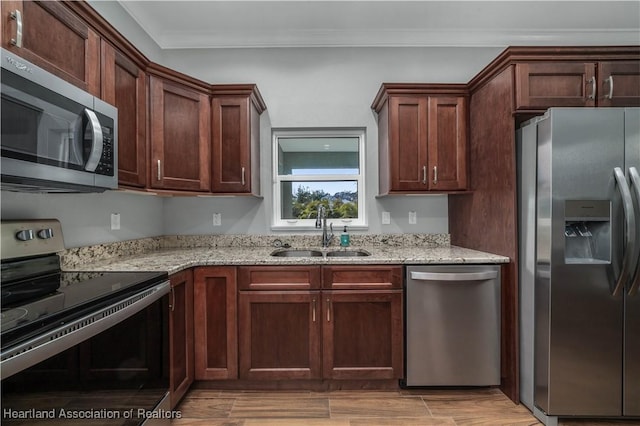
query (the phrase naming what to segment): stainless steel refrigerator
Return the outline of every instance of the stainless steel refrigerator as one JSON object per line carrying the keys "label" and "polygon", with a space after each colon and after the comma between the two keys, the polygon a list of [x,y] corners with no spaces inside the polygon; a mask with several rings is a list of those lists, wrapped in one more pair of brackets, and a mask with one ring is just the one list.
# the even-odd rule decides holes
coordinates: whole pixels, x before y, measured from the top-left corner
{"label": "stainless steel refrigerator", "polygon": [[547,111],[544,116],[530,121],[518,130],[519,250],[521,357],[520,361],[521,399],[545,424],[556,424],[558,417],[640,417],[640,156],[640,108],[555,108]]}

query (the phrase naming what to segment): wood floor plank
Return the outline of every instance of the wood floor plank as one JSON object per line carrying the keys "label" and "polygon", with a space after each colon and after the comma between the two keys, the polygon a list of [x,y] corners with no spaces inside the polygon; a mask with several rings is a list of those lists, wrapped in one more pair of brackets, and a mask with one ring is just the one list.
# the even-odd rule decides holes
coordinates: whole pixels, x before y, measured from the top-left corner
{"label": "wood floor plank", "polygon": [[351,419],[349,423],[350,426],[455,426],[456,424],[455,420],[450,417],[407,417],[385,418],[377,418],[363,418]]}
{"label": "wood floor plank", "polygon": [[400,416],[413,417],[430,417],[430,414],[421,398],[408,398],[400,397],[373,397],[357,398],[329,397],[332,418],[347,417],[396,417]]}
{"label": "wood floor plank", "polygon": [[228,418],[235,401],[236,400],[232,398],[192,398],[188,395],[179,406],[178,409],[181,413],[182,418],[213,419]]}
{"label": "wood floor plank", "polygon": [[232,418],[284,418],[319,418],[330,419],[329,402],[327,397],[303,398],[289,398],[285,396],[277,397],[270,397],[266,398],[249,396],[241,396],[236,399],[230,414]]}

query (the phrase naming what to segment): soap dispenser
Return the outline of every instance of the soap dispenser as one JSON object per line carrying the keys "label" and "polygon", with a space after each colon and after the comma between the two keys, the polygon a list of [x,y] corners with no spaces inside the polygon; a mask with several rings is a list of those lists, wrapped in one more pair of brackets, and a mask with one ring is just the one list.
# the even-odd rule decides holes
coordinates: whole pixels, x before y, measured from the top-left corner
{"label": "soap dispenser", "polygon": [[340,237],[340,245],[343,247],[348,247],[350,244],[350,236],[348,232],[347,231],[347,226],[344,226],[343,232],[342,233]]}

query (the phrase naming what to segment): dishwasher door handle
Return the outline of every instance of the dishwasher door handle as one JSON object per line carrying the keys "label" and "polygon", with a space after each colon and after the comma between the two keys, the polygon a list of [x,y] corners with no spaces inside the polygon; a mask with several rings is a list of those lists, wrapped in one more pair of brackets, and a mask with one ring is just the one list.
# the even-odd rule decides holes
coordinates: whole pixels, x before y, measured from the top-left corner
{"label": "dishwasher door handle", "polygon": [[419,272],[411,271],[410,276],[412,280],[423,281],[481,281],[491,279],[496,279],[498,275],[497,271],[467,272],[445,272],[441,273],[431,272]]}

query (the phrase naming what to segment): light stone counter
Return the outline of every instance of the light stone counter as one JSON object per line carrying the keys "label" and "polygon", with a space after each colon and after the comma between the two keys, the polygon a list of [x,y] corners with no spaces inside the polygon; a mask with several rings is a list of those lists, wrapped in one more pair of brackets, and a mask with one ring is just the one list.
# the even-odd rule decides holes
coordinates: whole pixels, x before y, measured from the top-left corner
{"label": "light stone counter", "polygon": [[[119,243],[71,249],[61,254],[63,269],[69,271],[166,271],[170,274],[195,266],[272,265],[304,265],[315,264],[322,265],[345,264],[468,264],[509,263],[509,258],[479,251],[449,245],[449,237],[445,234],[405,234],[401,235],[372,235],[352,236],[352,244],[347,250],[363,249],[369,252],[371,256],[355,257],[276,257],[269,255],[275,250],[273,243],[276,238],[296,249],[304,248],[322,250],[317,244],[318,236],[193,236],[162,237]],[[342,250],[339,246],[331,245],[328,250]]]}

